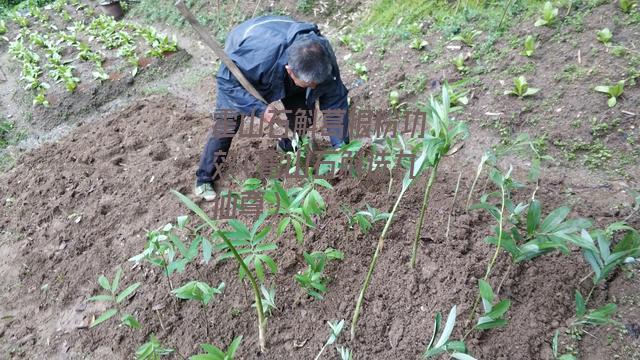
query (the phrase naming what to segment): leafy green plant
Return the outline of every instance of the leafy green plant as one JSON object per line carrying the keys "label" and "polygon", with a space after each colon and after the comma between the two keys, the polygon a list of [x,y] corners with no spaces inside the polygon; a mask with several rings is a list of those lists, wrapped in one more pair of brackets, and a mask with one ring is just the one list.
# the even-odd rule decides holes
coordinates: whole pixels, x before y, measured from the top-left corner
{"label": "leafy green plant", "polygon": [[612,318],[617,308],[615,304],[610,303],[594,310],[587,310],[586,304],[587,302],[577,289],[575,293],[576,311],[576,318],[573,322],[573,325],[594,325],[617,324]]}
{"label": "leafy green plant", "polygon": [[488,282],[482,279],[479,279],[479,291],[484,311],[484,315],[479,318],[475,327],[477,330],[485,330],[503,326],[507,324],[507,322],[503,317],[506,312],[512,303],[508,300],[502,300],[494,304],[495,296],[491,287]]}
{"label": "leafy green plant", "polygon": [[[475,360],[475,358],[467,354],[466,346],[463,341],[453,340],[449,340],[454,328],[457,315],[457,307],[454,305],[450,311],[445,324],[443,328],[441,328],[441,314],[437,313],[435,318],[434,327],[431,339],[425,351],[422,356],[425,359],[431,358],[441,354],[446,353],[452,358],[460,360]],[[440,335],[437,341],[435,340],[439,333]]]}
{"label": "leafy green plant", "polygon": [[363,51],[366,47],[366,44],[362,38],[354,36],[355,35],[350,34],[346,34],[338,37],[339,41],[343,44],[348,47],[354,52],[359,52]]}
{"label": "leafy green plant", "polygon": [[16,23],[19,27],[24,28],[25,28],[29,27],[30,23],[28,18],[19,14],[18,12],[14,12],[11,16],[11,20]]}
{"label": "leafy green plant", "polygon": [[606,45],[610,43],[613,36],[611,32],[608,28],[603,28],[605,29],[600,30],[596,33],[598,41],[599,41]]}
{"label": "leafy green plant", "polygon": [[394,109],[398,108],[400,104],[399,99],[399,93],[397,90],[393,90],[389,92],[389,105],[390,105],[392,109]]}
{"label": "leafy green plant", "polygon": [[609,97],[607,103],[609,107],[614,107],[617,103],[618,99],[623,95],[625,82],[626,81],[622,80],[614,85],[608,86],[596,86],[594,89],[595,91],[607,94]]}
{"label": "leafy green plant", "polygon": [[[640,256],[640,234],[633,228],[622,222],[617,222],[610,225],[604,230],[596,230],[590,233],[583,229],[580,236],[585,243],[591,245],[582,248],[582,254],[591,267],[594,274],[593,281],[595,285],[602,282],[617,268],[626,263],[634,262],[636,258]],[[625,231],[625,234],[619,242],[613,247],[613,237],[616,231]]]}
{"label": "leafy green plant", "polygon": [[428,107],[424,109],[427,113],[427,118],[430,128],[424,139],[423,146],[426,150],[428,164],[431,168],[431,173],[424,192],[423,200],[419,219],[416,228],[416,235],[414,239],[410,267],[415,267],[418,245],[424,219],[424,215],[428,206],[430,193],[437,176],[437,172],[440,162],[457,142],[465,139],[468,135],[468,129],[465,123],[457,121],[450,116],[450,111],[449,86],[445,84],[442,90],[442,100],[438,101],[432,96],[430,99]]}
{"label": "leafy green plant", "polygon": [[[275,294],[275,288],[271,286],[268,290],[262,283],[260,289],[262,295],[261,297],[265,315],[271,316],[273,310],[278,310],[276,305]],[[256,302],[251,306],[256,308]]]}
{"label": "leafy green plant", "polygon": [[[227,232],[223,231],[218,227],[217,222],[209,218],[207,214],[190,199],[184,195],[172,189],[172,193],[188,208],[193,212],[218,236],[219,236],[226,245],[226,249],[231,253],[239,265],[240,269],[240,273],[245,275],[248,279],[252,289],[254,296],[258,318],[258,332],[259,338],[258,342],[261,353],[266,350],[266,337],[265,339],[266,324],[261,295],[257,280],[233,244],[232,240],[227,236]],[[256,229],[253,236],[254,241],[258,233]],[[264,257],[260,260],[266,261]]]}
{"label": "leafy green plant", "polygon": [[[129,286],[120,292],[118,292],[122,275],[122,269],[118,268],[115,277],[111,283],[103,274],[98,279],[98,283],[107,293],[94,296],[89,298],[88,301],[106,302],[112,304],[113,307],[105,311],[91,323],[90,327],[94,327],[108,320],[121,311],[120,304],[136,291],[141,284],[137,282]],[[126,325],[135,328],[140,326],[131,315],[125,315],[122,322]]]}
{"label": "leafy green plant", "polygon": [[225,286],[224,282],[220,283],[217,288],[212,287],[206,283],[198,281],[189,281],[183,286],[173,290],[172,292],[177,298],[185,300],[193,300],[199,302],[204,306],[208,305],[211,300],[215,297],[215,295],[221,294]]}
{"label": "leafy green plant", "polygon": [[536,46],[537,48],[536,39],[531,35],[529,35],[525,38],[524,43],[524,49],[522,53],[524,55],[528,57],[531,57],[534,53]]}
{"label": "leafy green plant", "polygon": [[[276,243],[264,243],[264,240],[271,230],[271,226],[266,226],[261,229],[269,213],[263,212],[250,229],[243,223],[234,219],[227,221],[234,230],[224,232],[226,238],[228,238],[234,249],[233,252],[226,242],[217,244],[216,248],[222,252],[217,260],[225,260],[234,257],[234,253],[244,256],[243,261],[248,270],[252,266],[259,282],[264,284],[265,278],[265,270],[268,269],[273,274],[277,273],[277,264],[270,256],[265,254],[265,252],[277,249]],[[239,274],[241,280],[248,275],[244,267],[240,267]]]}
{"label": "leafy green plant", "polygon": [[559,9],[553,6],[552,2],[548,1],[544,4],[541,14],[541,17],[538,18],[533,26],[539,27],[537,26],[552,26],[556,20],[558,15]]}
{"label": "leafy green plant", "polygon": [[0,35],[3,35],[7,33],[8,29],[5,21],[4,20],[0,20]]}
{"label": "leafy green plant", "polygon": [[215,346],[207,344],[201,344],[202,349],[207,353],[204,354],[195,355],[188,358],[191,360],[233,360],[239,346],[242,340],[242,336],[237,336],[228,347],[226,351],[223,350]]}
{"label": "leafy green plant", "polygon": [[575,356],[571,354],[567,354],[559,355],[558,346],[558,342],[559,332],[557,329],[552,340],[552,350],[553,356],[555,360],[576,360]]}
{"label": "leafy green plant", "polygon": [[354,71],[356,75],[360,78],[365,81],[368,81],[368,72],[367,68],[364,64],[360,63],[356,63],[355,65],[354,63]]}
{"label": "leafy green plant", "polygon": [[[301,244],[304,240],[303,226],[313,228],[315,227],[307,212],[304,211],[302,202],[304,197],[297,196],[300,192],[300,188],[292,188],[285,190],[280,181],[271,180],[264,194],[264,200],[268,203],[275,205],[277,207],[269,210],[270,214],[278,214],[282,217],[278,224],[276,232],[277,236],[281,236],[291,224],[295,233],[296,240]],[[317,208],[317,199],[308,201],[314,201]],[[308,210],[310,210],[310,204],[308,204]]]}
{"label": "leafy green plant", "polygon": [[459,72],[463,74],[467,73],[469,69],[465,64],[465,57],[463,54],[459,54],[454,58],[452,59],[452,63]]}
{"label": "leafy green plant", "polygon": [[164,348],[157,338],[152,334],[151,334],[148,341],[142,345],[137,349],[135,354],[137,360],[157,360],[164,356],[172,354],[175,350],[168,348]]}
{"label": "leafy green plant", "polygon": [[462,32],[454,36],[449,40],[452,41],[459,41],[470,47],[474,47],[474,42],[479,35],[482,34],[482,31],[474,30],[463,30]]}
{"label": "leafy green plant", "polygon": [[37,93],[33,100],[33,105],[41,105],[47,108],[50,104],[46,97],[46,91],[44,88],[40,88]]}
{"label": "leafy green plant", "polygon": [[524,76],[520,76],[513,80],[514,84],[514,88],[512,90],[508,90],[503,93],[506,95],[514,95],[522,98],[536,94],[540,89],[529,87],[527,80]]}
{"label": "leafy green plant", "polygon": [[637,5],[637,4],[636,0],[619,0],[619,6],[622,11],[627,14],[631,13],[631,12]]}
{"label": "leafy green plant", "polygon": [[[431,135],[423,138],[416,152],[416,158],[413,167],[409,167],[405,172],[402,182],[401,188],[380,236],[362,287],[358,297],[351,324],[351,339],[355,338],[355,334],[360,313],[366,291],[370,283],[372,275],[376,267],[378,259],[383,248],[386,236],[402,198],[413,182],[417,178],[425,171],[427,167],[431,166],[437,157],[435,152],[430,151],[436,144],[439,149],[441,139],[435,140]],[[442,109],[449,103],[447,86],[443,86],[443,97],[441,98],[445,99],[440,107]],[[441,133],[441,129],[435,129],[436,137]]]}
{"label": "leafy green plant", "polygon": [[364,234],[368,233],[371,229],[374,223],[380,221],[389,219],[390,214],[379,210],[366,204],[366,210],[359,211],[352,215],[348,216],[348,223],[350,228],[353,228],[354,225],[358,225],[360,229]]}
{"label": "leafy green plant", "polygon": [[296,275],[295,279],[306,292],[315,299],[322,300],[323,298],[322,294],[324,294],[327,290],[326,278],[323,274],[327,261],[336,260],[341,260],[344,258],[344,254],[336,249],[328,248],[323,252],[316,251],[310,254],[304,251],[304,259],[308,266],[305,272]]}
{"label": "leafy green plant", "polygon": [[339,321],[329,321],[327,322],[330,328],[331,332],[329,337],[319,352],[313,360],[318,360],[323,352],[327,347],[332,345],[336,342],[340,335],[343,329],[344,325],[344,319]]}
{"label": "leafy green plant", "polygon": [[411,48],[419,51],[420,50],[421,50],[428,45],[428,42],[427,41],[420,38],[414,38],[411,42],[409,46]]}
{"label": "leafy green plant", "polygon": [[101,82],[109,79],[109,76],[102,67],[98,67],[97,70],[92,71],[92,74],[93,78]]}

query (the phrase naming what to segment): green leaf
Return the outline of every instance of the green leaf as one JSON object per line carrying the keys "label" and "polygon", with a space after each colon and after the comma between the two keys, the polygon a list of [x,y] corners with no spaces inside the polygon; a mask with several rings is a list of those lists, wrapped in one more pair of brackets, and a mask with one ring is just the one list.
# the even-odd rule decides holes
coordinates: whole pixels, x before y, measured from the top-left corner
{"label": "green leaf", "polygon": [[432,346],[436,336],[440,329],[441,323],[441,314],[437,313],[435,317],[434,323],[434,327],[432,335],[429,343],[427,347],[427,350],[431,349]]}
{"label": "green leaf", "polygon": [[127,314],[121,318],[121,322],[125,325],[133,329],[137,329],[141,328],[141,326],[139,322],[138,322],[136,318],[129,314]]}
{"label": "green leaf", "polygon": [[333,187],[327,180],[323,179],[314,179],[314,183],[318,185],[322,186],[328,189],[333,189]]}
{"label": "green leaf", "polygon": [[530,235],[534,233],[537,228],[540,221],[541,213],[541,205],[539,201],[535,200],[531,202],[531,203],[527,213],[527,233]]}
{"label": "green leaf", "polygon": [[490,303],[493,303],[494,297],[494,295],[491,287],[485,280],[481,279],[479,279],[479,288],[480,294],[482,299],[486,300]]}
{"label": "green leaf", "polygon": [[570,354],[564,354],[557,359],[560,360],[577,360],[577,359],[574,355]]}
{"label": "green leaf", "polygon": [[568,207],[561,207],[554,210],[548,215],[540,226],[539,232],[544,233],[551,232],[555,226],[561,223],[566,217],[569,214],[570,210]]}
{"label": "green leaf", "polygon": [[97,295],[89,298],[87,301],[109,302],[111,302],[115,300],[113,296],[109,295]]}
{"label": "green leaf", "polygon": [[203,239],[202,241],[203,259],[206,265],[210,262],[212,256],[213,248],[211,242],[207,239]]}
{"label": "green leaf", "polygon": [[452,353],[451,356],[456,359],[461,360],[476,360],[475,358],[467,354],[461,353]]}
{"label": "green leaf", "polygon": [[291,219],[290,217],[286,217],[282,219],[281,219],[279,223],[277,228],[277,232],[276,232],[278,236],[281,236],[284,232],[291,221]]}
{"label": "green leaf", "polygon": [[607,103],[609,107],[614,107],[616,105],[617,101],[616,97],[613,96],[608,99]]}
{"label": "green leaf", "polygon": [[478,323],[475,327],[476,329],[481,330],[486,330],[504,326],[507,324],[507,321],[503,319],[497,319],[493,320],[480,323]]}
{"label": "green leaf", "polygon": [[501,301],[494,305],[491,311],[492,312],[487,313],[486,316],[496,320],[502,317],[507,310],[508,310],[511,304],[510,300],[504,300]]}
{"label": "green leaf", "polygon": [[118,311],[117,309],[111,309],[107,310],[91,323],[90,328],[92,328],[107,320],[108,320],[115,315]]}
{"label": "green leaf", "polygon": [[455,326],[456,314],[457,307],[455,304],[450,311],[441,335],[435,346],[436,347],[440,347],[444,345],[448,340],[453,330],[454,324]]}
{"label": "green leaf", "polygon": [[109,282],[107,278],[103,275],[101,275],[98,280],[99,283],[102,288],[108,291],[111,291],[111,287]]}
{"label": "green leaf", "polygon": [[116,298],[116,303],[120,303],[124,300],[136,290],[141,284],[140,282],[136,282],[128,287],[119,294]]}
{"label": "green leaf", "polygon": [[586,312],[586,306],[585,301],[579,290],[576,289],[575,294],[576,309],[576,313],[578,317],[582,317]]}
{"label": "green leaf", "polygon": [[298,242],[299,243],[303,243],[304,237],[303,230],[302,232],[302,227],[299,221],[295,220],[292,221],[294,227],[296,238]]}
{"label": "green leaf", "polygon": [[123,273],[121,268],[118,268],[114,279],[111,285],[111,292],[114,293],[117,291],[119,284],[120,281]]}

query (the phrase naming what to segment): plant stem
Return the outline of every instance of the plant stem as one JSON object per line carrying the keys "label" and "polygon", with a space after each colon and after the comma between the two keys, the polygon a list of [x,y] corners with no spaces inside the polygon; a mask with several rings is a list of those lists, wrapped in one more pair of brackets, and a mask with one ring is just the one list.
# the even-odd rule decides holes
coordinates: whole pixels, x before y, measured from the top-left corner
{"label": "plant stem", "polygon": [[355,332],[365,294],[368,287],[379,256],[384,244],[384,240],[398,206],[407,188],[403,188],[400,193],[395,203],[388,219],[378,240],[378,243],[366,276],[365,281],[359,295],[351,324],[351,339],[355,339]]}
{"label": "plant stem", "polygon": [[462,171],[460,171],[455,190],[451,208],[449,214],[447,223],[447,227],[446,231],[445,238],[448,239],[449,235],[451,220],[452,215],[454,210],[456,200],[458,192],[462,174]]}
{"label": "plant stem", "polygon": [[499,24],[498,26],[498,30],[501,27],[508,10],[512,4],[513,2],[513,0],[509,0],[506,5]]}
{"label": "plant stem", "polygon": [[437,169],[440,161],[436,161],[432,170],[425,190],[418,224],[416,228],[416,234],[414,239],[411,259],[410,264],[410,268],[415,268],[417,253],[418,244],[424,219],[424,216],[429,200],[430,193],[434,182],[437,175]]}

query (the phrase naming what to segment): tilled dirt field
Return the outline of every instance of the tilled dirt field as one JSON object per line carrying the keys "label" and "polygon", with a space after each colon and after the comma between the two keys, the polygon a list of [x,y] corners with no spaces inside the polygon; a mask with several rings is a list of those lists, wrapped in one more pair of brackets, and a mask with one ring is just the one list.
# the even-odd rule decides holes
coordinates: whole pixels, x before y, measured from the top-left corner
{"label": "tilled dirt field", "polygon": [[[143,250],[146,230],[160,227],[187,212],[169,192],[169,188],[190,193],[199,154],[210,122],[206,114],[192,112],[188,102],[168,95],[141,99],[123,111],[100,122],[85,125],[62,140],[25,154],[17,167],[0,177],[0,190],[3,195],[2,240],[2,353],[19,358],[104,359],[127,358],[152,334],[184,356],[198,352],[200,343],[228,344],[236,335],[244,335],[239,358],[308,359],[316,354],[328,336],[327,320],[350,319],[358,292],[381,229],[379,224],[366,236],[347,229],[344,215],[338,210],[341,202],[358,209],[366,203],[387,210],[394,198],[386,193],[388,175],[377,173],[362,177],[333,180],[334,190],[323,192],[329,206],[326,216],[319,220],[317,230],[307,233],[304,245],[297,245],[291,232],[277,241],[279,248],[273,255],[279,266],[278,274],[270,279],[275,284],[278,309],[268,321],[268,353],[258,356],[255,319],[249,288],[238,281],[235,265],[229,263],[199,264],[172,278],[175,284],[195,278],[215,285],[223,280],[228,286],[206,311],[211,330],[207,339],[200,310],[194,303],[177,301],[170,293],[161,272],[147,265],[133,268],[127,259]],[[494,224],[487,214],[476,211],[467,214],[461,209],[476,166],[462,160],[474,158],[474,146],[469,146],[446,160],[433,191],[433,200],[426,218],[416,270],[408,270],[410,248],[426,178],[409,191],[392,228],[366,300],[356,342],[339,341],[349,346],[359,359],[417,358],[428,342],[435,312],[447,312],[454,303],[459,305],[460,319],[454,336],[463,336],[462,325],[475,298],[477,278],[481,278],[493,248],[482,241]],[[505,253],[500,257],[491,283],[504,282],[499,295],[512,299],[508,326],[469,339],[470,352],[480,359],[551,359],[550,341],[556,329],[564,329],[574,313],[573,290],[590,271],[576,250],[571,256],[549,255],[511,267]],[[545,213],[575,197],[573,216],[589,217],[599,225],[609,224],[625,214],[613,212],[607,204],[625,201],[628,196],[621,185],[554,168],[546,171],[538,195]],[[111,278],[120,264],[125,268],[124,284],[140,281],[144,284],[124,308],[142,322],[143,330],[132,330],[109,323],[90,330],[86,325],[103,309],[85,299],[99,292],[97,276],[104,273]],[[325,300],[315,302],[305,297],[292,277],[304,268],[302,251],[322,250],[329,246],[345,251],[345,261],[332,263],[326,268],[331,279]],[[243,179],[257,166],[257,154],[274,146],[269,140],[241,140],[234,142],[228,175]],[[639,279],[626,280],[621,273],[614,286],[595,289],[594,306],[611,300],[611,292],[633,294]],[[462,183],[448,239],[444,235],[458,172],[463,171]],[[618,320],[637,327],[637,309],[627,305]],[[629,333],[623,343],[639,342]],[[524,190],[515,197],[525,199],[530,193]],[[468,143],[483,132],[478,128]],[[586,293],[589,285],[585,282],[580,288]]]}

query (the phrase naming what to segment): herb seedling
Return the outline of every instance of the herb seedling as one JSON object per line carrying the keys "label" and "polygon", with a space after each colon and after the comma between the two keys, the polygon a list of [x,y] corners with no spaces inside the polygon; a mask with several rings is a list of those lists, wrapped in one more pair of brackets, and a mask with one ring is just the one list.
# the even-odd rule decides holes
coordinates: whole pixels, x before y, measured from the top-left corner
{"label": "herb seedling", "polygon": [[637,5],[637,4],[636,0],[619,0],[619,6],[623,13],[629,14]]}
{"label": "herb seedling", "polygon": [[157,338],[151,333],[149,340],[138,348],[135,355],[137,360],[157,360],[163,356],[169,355],[175,351],[169,348],[164,348]]}
{"label": "herb seedling", "polygon": [[264,200],[268,203],[275,205],[277,208],[269,210],[270,214],[278,214],[283,216],[278,224],[276,232],[277,236],[281,236],[291,224],[295,233],[296,240],[301,244],[304,240],[303,226],[314,228],[313,223],[304,211],[301,203],[303,199],[298,199],[299,188],[294,188],[285,190],[280,182],[276,180],[271,180],[264,194]]}
{"label": "herb seedling", "polygon": [[593,89],[598,92],[604,93],[609,95],[609,99],[608,99],[607,103],[609,107],[614,107],[617,103],[618,98],[622,96],[624,89],[625,81],[621,79],[617,84],[609,86],[597,86]]}
{"label": "herb seedling", "polygon": [[[594,274],[593,280],[594,284],[602,283],[617,267],[629,262],[634,262],[636,258],[640,256],[640,235],[636,230],[622,222],[617,222],[608,226],[606,230],[596,230],[590,234],[587,230],[582,230],[581,235],[582,240],[590,246],[583,246],[582,251],[584,258],[591,267]],[[627,231],[622,239],[612,248],[613,236],[616,231]]]}
{"label": "herb seedling", "polygon": [[474,328],[480,330],[485,330],[503,326],[507,324],[507,321],[503,317],[503,316],[509,308],[512,303],[508,300],[502,300],[495,304],[494,303],[495,296],[491,287],[488,282],[482,279],[479,279],[479,291],[484,311],[484,315],[479,318]]}
{"label": "herb seedling", "polygon": [[608,28],[603,28],[605,29],[600,30],[596,33],[598,41],[599,41],[604,44],[607,45],[610,43],[613,36],[611,32]]}
{"label": "herb seedling", "polygon": [[[103,274],[98,278],[98,282],[101,287],[109,293],[94,296],[89,298],[88,301],[105,302],[110,303],[114,306],[103,313],[91,323],[90,327],[94,327],[110,319],[120,311],[120,304],[136,291],[141,284],[137,282],[129,286],[121,292],[118,291],[122,274],[122,269],[118,268],[115,277],[111,283]],[[130,315],[125,315],[122,320],[122,323],[130,327],[135,328],[139,327],[138,322]]]}
{"label": "herb seedling", "polygon": [[364,41],[360,38],[358,38],[350,34],[345,34],[347,35],[343,35],[338,38],[341,43],[348,47],[354,52],[360,52],[365,49],[366,45]]}
{"label": "herb seedling", "polygon": [[392,109],[394,109],[398,108],[400,104],[399,99],[399,93],[397,90],[393,90],[389,92],[389,104]]}
{"label": "herb seedling", "polygon": [[226,351],[223,350],[215,346],[207,344],[201,344],[202,349],[207,353],[201,354],[195,355],[190,357],[190,360],[233,360],[239,346],[242,340],[242,336],[237,336],[228,347]]}
{"label": "herb seedling", "polygon": [[422,38],[414,38],[414,40],[410,43],[409,47],[416,50],[421,50],[428,45],[428,42],[425,40],[420,39]]}
{"label": "herb seedling", "polygon": [[6,23],[4,20],[0,20],[0,35],[4,35],[8,30]]}
{"label": "herb seedling", "polygon": [[[453,340],[449,339],[453,331],[457,315],[457,307],[454,305],[450,311],[443,329],[441,329],[441,314],[437,313],[435,318],[434,327],[431,339],[425,351],[421,356],[426,359],[445,353],[449,354],[452,358],[460,360],[475,360],[475,358],[467,354],[466,346],[463,341]],[[441,335],[436,342],[435,340],[439,333]]]}
{"label": "herb seedling", "polygon": [[577,289],[575,293],[576,311],[576,318],[573,322],[573,326],[582,325],[597,325],[614,324],[618,325],[620,324],[616,321],[611,318],[615,314],[617,307],[615,304],[610,303],[594,310],[587,310],[586,304],[588,300],[588,297],[586,301]]}
{"label": "herb seedling", "polygon": [[371,229],[373,224],[379,221],[386,220],[389,218],[390,214],[386,212],[383,212],[366,204],[366,210],[362,210],[357,212],[353,215],[349,217],[349,227],[351,228],[355,225],[359,226],[362,233],[367,234]]}
{"label": "herb seedling", "polygon": [[483,32],[476,30],[463,30],[460,34],[456,35],[451,38],[451,41],[459,41],[470,47],[473,47],[475,39]]}
{"label": "herb seedling", "polygon": [[[262,283],[260,288],[262,295],[262,300],[264,311],[266,315],[271,316],[273,310],[278,310],[276,305],[275,294],[275,288],[271,286],[268,290]],[[251,306],[256,308],[256,302]]]}
{"label": "herb seedling", "polygon": [[339,337],[343,329],[344,325],[344,319],[339,321],[329,321],[327,322],[330,328],[331,332],[329,337],[319,352],[313,360],[318,360],[325,349],[327,347],[335,343]]}
{"label": "herb seedling", "polygon": [[553,6],[552,2],[548,1],[544,5],[542,10],[541,17],[536,20],[534,26],[538,27],[541,26],[552,26],[556,20],[558,15],[559,9]]}
{"label": "herb seedling", "polygon": [[503,93],[506,95],[514,95],[522,98],[536,94],[540,89],[529,87],[527,80],[524,76],[520,76],[513,80],[514,84],[514,88],[512,90],[508,90]]}
{"label": "herb seedling", "polygon": [[198,302],[201,304],[202,316],[203,321],[205,322],[206,336],[209,334],[209,323],[206,318],[207,318],[206,307],[215,295],[221,294],[225,286],[224,282],[220,283],[216,289],[206,283],[198,281],[190,281],[181,287],[174,290],[172,292],[177,298],[185,300],[193,300]]}
{"label": "herb seedling", "polygon": [[558,342],[559,332],[557,329],[552,340],[552,348],[553,356],[555,360],[578,360],[572,354],[568,354],[560,355],[559,357],[558,346]]}
{"label": "herb seedling", "polygon": [[327,290],[326,282],[327,280],[323,273],[327,261],[336,260],[341,260],[344,258],[344,254],[336,249],[328,248],[323,252],[316,251],[310,254],[304,251],[304,258],[308,266],[307,270],[304,272],[295,276],[295,280],[299,283],[302,288],[306,290],[307,294],[319,300],[323,299],[322,293],[323,295]]}
{"label": "herb seedling", "polygon": [[536,46],[537,46],[535,38],[531,35],[529,35],[525,38],[524,43],[524,49],[522,53],[524,55],[528,57],[531,57],[534,53]]}
{"label": "herb seedling", "polygon": [[364,64],[360,63],[356,63],[355,65],[354,63],[354,71],[356,75],[360,78],[365,81],[368,81],[368,72],[367,68]]}
{"label": "herb seedling", "polygon": [[469,69],[465,64],[465,57],[463,54],[459,54],[454,58],[452,59],[452,63],[461,74],[465,74]]}
{"label": "herb seedling", "polygon": [[[220,230],[216,222],[210,218],[205,212],[190,199],[184,195],[172,189],[172,192],[183,204],[197,215],[216,234],[220,237],[225,244],[227,249],[240,266],[240,273],[247,277],[253,291],[256,304],[256,308],[258,319],[259,340],[258,340],[260,351],[263,352],[266,350],[266,337],[265,339],[266,324],[260,290],[257,279],[250,270],[244,260],[236,249],[231,239],[227,236],[227,232]],[[255,241],[257,228],[251,237]],[[260,260],[268,262],[263,256]],[[259,250],[257,247],[255,250]]]}

